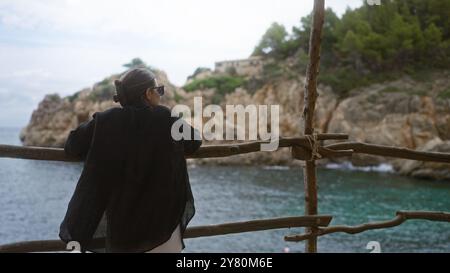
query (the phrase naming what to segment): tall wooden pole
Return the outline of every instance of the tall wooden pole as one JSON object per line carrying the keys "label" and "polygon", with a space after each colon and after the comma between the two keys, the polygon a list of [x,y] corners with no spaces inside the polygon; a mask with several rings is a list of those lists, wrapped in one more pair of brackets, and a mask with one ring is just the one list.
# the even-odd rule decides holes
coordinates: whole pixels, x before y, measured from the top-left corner
{"label": "tall wooden pole", "polygon": [[[320,49],[321,45],[322,29],[324,21],[324,0],[315,0],[314,5],[309,46],[309,56],[310,60],[307,68],[304,101],[303,117],[305,135],[312,135],[314,132],[313,121],[315,106],[317,95],[317,77],[319,72],[320,60]],[[316,169],[315,159],[311,160],[307,160],[304,169],[305,207],[305,215],[318,215],[317,196]],[[305,246],[305,251],[311,253],[317,252],[317,237],[313,237],[308,240]],[[313,233],[317,232],[317,228],[306,228],[307,233]]]}

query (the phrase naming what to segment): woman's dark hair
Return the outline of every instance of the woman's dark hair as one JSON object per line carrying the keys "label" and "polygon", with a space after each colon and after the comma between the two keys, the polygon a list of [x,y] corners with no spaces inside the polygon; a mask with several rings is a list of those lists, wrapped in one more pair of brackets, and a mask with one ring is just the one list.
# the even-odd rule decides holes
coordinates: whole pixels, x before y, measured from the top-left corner
{"label": "woman's dark hair", "polygon": [[146,103],[144,93],[149,88],[156,87],[156,78],[153,72],[145,68],[134,68],[125,72],[120,78],[114,81],[117,93],[114,97],[114,102],[119,102],[123,106],[133,106],[145,105]]}

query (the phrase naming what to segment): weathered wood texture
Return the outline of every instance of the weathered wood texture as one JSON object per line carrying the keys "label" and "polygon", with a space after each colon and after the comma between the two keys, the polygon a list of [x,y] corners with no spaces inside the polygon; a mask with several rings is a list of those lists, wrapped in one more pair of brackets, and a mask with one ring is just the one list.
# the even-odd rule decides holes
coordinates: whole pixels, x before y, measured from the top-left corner
{"label": "weathered wood texture", "polygon": [[377,222],[367,223],[355,226],[344,226],[346,225],[333,226],[322,228],[318,228],[316,236],[312,234],[306,233],[307,234],[285,236],[285,241],[297,242],[301,241],[308,240],[317,236],[321,236],[332,233],[341,232],[350,234],[354,234],[359,233],[370,230],[388,228],[394,227],[400,225],[406,221],[414,219],[426,220],[435,221],[450,222],[450,213],[446,212],[415,211],[399,211],[396,213],[396,217],[391,220]]}
{"label": "weathered wood texture", "polygon": [[[317,96],[317,80],[319,72],[320,62],[320,54],[322,34],[322,30],[324,22],[324,0],[314,0],[313,16],[311,24],[311,29],[309,45],[309,61],[306,73],[306,79],[304,99],[303,103],[304,107],[302,116],[305,136],[314,136],[314,113]],[[306,159],[306,163],[303,168],[304,176],[305,200],[305,215],[315,215],[318,213],[316,168],[315,159],[317,151],[313,148],[316,143],[317,139],[314,138],[310,151],[310,160]],[[305,252],[317,252],[317,237],[311,236],[305,246]],[[292,150],[293,157],[301,160],[305,150],[294,147]],[[316,232],[316,227],[306,229],[306,233],[313,234]]]}
{"label": "weathered wood texture", "polygon": [[[311,216],[289,217],[269,219],[255,220],[240,222],[227,223],[216,225],[211,225],[191,227],[187,228],[184,235],[184,239],[193,238],[204,237],[256,231],[275,229],[299,227],[314,226],[327,226],[333,217],[326,215],[322,216]],[[19,242],[3,245],[0,246],[0,253],[11,252],[43,252],[66,251],[66,244],[60,240],[43,240],[41,241],[31,241]],[[93,247],[104,247],[105,239],[96,239],[93,243]]]}

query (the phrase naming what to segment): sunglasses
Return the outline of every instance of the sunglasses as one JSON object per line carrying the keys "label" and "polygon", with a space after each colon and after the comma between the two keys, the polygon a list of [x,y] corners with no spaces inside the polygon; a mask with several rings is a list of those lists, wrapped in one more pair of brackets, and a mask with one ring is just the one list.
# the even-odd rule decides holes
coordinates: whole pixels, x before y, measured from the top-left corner
{"label": "sunglasses", "polygon": [[151,89],[153,90],[157,90],[155,91],[161,96],[165,95],[164,94],[164,90],[165,91],[164,85],[160,85],[162,86],[158,86]]}

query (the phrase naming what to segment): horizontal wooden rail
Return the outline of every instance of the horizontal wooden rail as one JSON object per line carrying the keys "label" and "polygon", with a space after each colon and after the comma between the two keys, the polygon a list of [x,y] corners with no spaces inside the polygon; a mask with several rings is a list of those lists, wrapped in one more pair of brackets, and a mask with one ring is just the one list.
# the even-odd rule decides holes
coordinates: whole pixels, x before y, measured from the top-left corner
{"label": "horizontal wooden rail", "polygon": [[[207,145],[203,146],[195,153],[186,158],[201,158],[224,157],[261,151],[261,144],[269,142],[267,141],[254,141],[245,143],[217,145]],[[279,139],[279,148],[297,146],[301,146],[310,151],[310,145],[306,137],[302,136],[303,137],[283,137]],[[351,156],[353,152],[352,150],[341,150],[341,151],[329,149],[323,147],[319,147],[319,153],[324,157],[336,157]],[[348,135],[342,134],[318,134],[318,140],[343,140],[348,139]],[[305,157],[310,153],[305,150]]]}
{"label": "horizontal wooden rail", "polygon": [[[432,152],[417,151],[412,149],[402,148],[357,142],[341,142],[323,146],[319,146],[318,151],[323,158],[339,157],[350,156],[354,153],[359,153],[390,157],[402,158],[411,160],[428,161],[450,163],[450,153]],[[0,157],[57,161],[67,161],[71,162],[82,161],[82,159],[67,156],[62,148],[49,148],[30,146],[0,145]],[[268,141],[254,141],[244,143],[224,145],[207,145],[203,146],[195,153],[185,157],[190,158],[201,158],[224,157],[260,151],[260,145]],[[279,143],[279,148],[296,146],[303,147],[299,150],[305,152],[297,158],[310,158],[310,145],[307,138],[303,137],[288,137],[280,138]],[[318,140],[345,140],[349,136],[345,134],[318,134]]]}
{"label": "horizontal wooden rail", "polygon": [[[63,148],[55,148],[28,146],[0,145],[0,157],[18,158],[25,159],[60,161],[82,161],[81,159],[71,157],[65,154]],[[225,145],[207,145],[203,146],[194,154],[187,156],[187,158],[199,158],[222,157],[261,151],[260,147],[262,143],[268,143],[268,141],[253,141],[253,142]],[[309,144],[306,137],[302,136],[303,137],[281,138],[279,140],[279,147],[291,147],[297,145],[309,148]],[[352,151],[339,151],[321,148],[320,152],[325,156],[332,157],[343,156],[347,156],[351,155]],[[348,139],[348,135],[344,134],[318,134],[318,140],[343,140]]]}
{"label": "horizontal wooden rail", "polygon": [[299,235],[293,235],[285,236],[284,239],[286,241],[297,242],[306,240],[314,237],[326,235],[327,234],[341,232],[349,234],[354,234],[359,233],[370,230],[388,228],[394,227],[400,225],[408,220],[417,219],[435,221],[450,222],[450,213],[446,212],[418,211],[399,211],[396,213],[396,217],[391,220],[377,222],[367,223],[355,226],[347,226],[343,225],[331,226],[323,228],[318,228],[318,232],[315,234],[308,233]]}
{"label": "horizontal wooden rail", "polygon": [[[184,236],[185,239],[221,235],[274,229],[300,227],[321,226],[326,226],[331,222],[332,216],[326,215],[321,215],[319,216],[311,216],[289,217],[269,219],[255,220],[241,222],[227,223],[216,225],[211,225],[191,227],[186,229]],[[13,252],[41,252],[66,251],[66,244],[60,240],[44,240],[40,241],[29,241],[13,243],[0,246],[0,253]],[[96,239],[93,244],[93,248],[100,248],[104,246],[104,238],[102,239]]]}
{"label": "horizontal wooden rail", "polygon": [[428,161],[450,163],[450,153],[432,152],[428,152],[420,151],[404,148],[400,148],[392,146],[385,146],[381,145],[364,143],[360,142],[344,142],[340,143],[337,143],[324,146],[325,148],[333,150],[343,150],[350,149],[354,151],[354,153],[361,153],[382,156],[400,158],[423,161]]}

